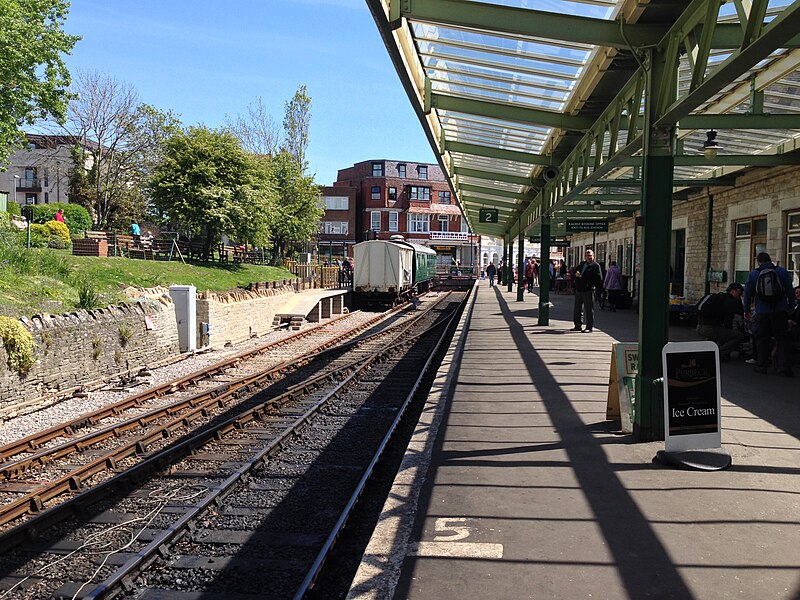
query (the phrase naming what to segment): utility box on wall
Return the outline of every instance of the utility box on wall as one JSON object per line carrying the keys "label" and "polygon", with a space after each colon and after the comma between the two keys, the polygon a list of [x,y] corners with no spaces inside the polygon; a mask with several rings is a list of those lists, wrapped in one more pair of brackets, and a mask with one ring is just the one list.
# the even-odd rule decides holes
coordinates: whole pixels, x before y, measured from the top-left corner
{"label": "utility box on wall", "polygon": [[196,350],[197,345],[196,322],[196,288],[192,285],[174,285],[169,288],[170,296],[175,306],[175,310],[178,332],[180,351],[185,352]]}

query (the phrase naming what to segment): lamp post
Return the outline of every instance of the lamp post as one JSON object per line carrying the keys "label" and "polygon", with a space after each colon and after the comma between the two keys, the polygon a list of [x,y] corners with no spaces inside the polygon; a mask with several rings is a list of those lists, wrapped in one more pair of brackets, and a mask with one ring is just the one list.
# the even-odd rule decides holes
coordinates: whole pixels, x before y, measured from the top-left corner
{"label": "lamp post", "polygon": [[19,175],[13,175],[14,181],[14,202],[18,204],[19,204],[17,200],[17,195],[19,179],[20,179]]}

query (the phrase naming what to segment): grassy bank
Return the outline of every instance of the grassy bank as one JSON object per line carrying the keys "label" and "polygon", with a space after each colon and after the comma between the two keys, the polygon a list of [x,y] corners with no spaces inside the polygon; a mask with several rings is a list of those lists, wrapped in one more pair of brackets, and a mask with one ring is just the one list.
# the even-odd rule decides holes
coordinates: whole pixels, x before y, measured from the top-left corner
{"label": "grassy bank", "polygon": [[210,263],[184,264],[179,261],[149,261],[121,258],[101,258],[73,256],[66,251],[50,250],[27,250],[0,248],[0,315],[19,316],[47,312],[57,313],[86,305],[87,299],[99,306],[124,301],[122,290],[128,286],[150,287],[177,284],[193,284],[200,290],[224,291],[228,289],[245,287],[252,282],[292,278],[291,274],[283,268],[251,265],[238,265]]}

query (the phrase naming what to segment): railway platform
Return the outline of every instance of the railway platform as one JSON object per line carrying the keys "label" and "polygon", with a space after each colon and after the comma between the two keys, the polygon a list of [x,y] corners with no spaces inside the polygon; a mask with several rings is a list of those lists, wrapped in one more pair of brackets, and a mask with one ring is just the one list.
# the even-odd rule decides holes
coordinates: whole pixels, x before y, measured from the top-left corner
{"label": "railway platform", "polygon": [[304,321],[314,323],[339,315],[343,314],[345,306],[345,295],[350,292],[349,287],[339,289],[320,289],[308,290],[294,294],[288,298],[287,302],[274,317],[273,325],[277,326],[287,322],[292,329],[299,329]]}
{"label": "railway platform", "polygon": [[[636,443],[605,418],[611,343],[637,341],[637,316],[634,311],[596,311],[594,333],[571,332],[572,296],[552,296],[551,326],[537,326],[537,295],[526,294],[524,302],[516,302],[516,294],[480,282],[440,369],[429,399],[348,596],[353,599],[574,598],[799,598],[800,592],[800,397],[796,380],[759,374],[741,360],[722,364],[722,442],[734,461],[728,471],[702,472],[671,469],[651,462],[664,442]],[[691,327],[670,327],[671,341],[697,339]]]}

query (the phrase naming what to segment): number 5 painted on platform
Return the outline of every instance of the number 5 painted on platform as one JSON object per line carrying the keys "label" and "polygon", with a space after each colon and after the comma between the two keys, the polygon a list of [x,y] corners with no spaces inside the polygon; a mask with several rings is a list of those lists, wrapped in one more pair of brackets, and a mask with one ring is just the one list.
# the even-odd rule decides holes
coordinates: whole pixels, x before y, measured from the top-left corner
{"label": "number 5 painted on platform", "polygon": [[464,525],[458,525],[466,522],[466,518],[438,518],[435,523],[435,530],[438,532],[454,532],[450,535],[439,535],[434,538],[435,541],[456,541],[469,537],[469,528]]}

